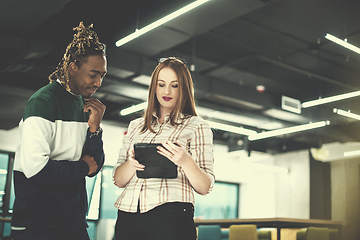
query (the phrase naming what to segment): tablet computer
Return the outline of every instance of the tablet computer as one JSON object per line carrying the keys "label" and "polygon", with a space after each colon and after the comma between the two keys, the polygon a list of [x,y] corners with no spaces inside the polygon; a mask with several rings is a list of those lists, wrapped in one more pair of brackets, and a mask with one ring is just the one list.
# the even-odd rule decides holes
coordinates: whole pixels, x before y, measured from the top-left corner
{"label": "tablet computer", "polygon": [[142,171],[137,171],[136,173],[138,178],[177,178],[177,166],[171,161],[167,158],[157,152],[157,146],[162,146],[162,143],[134,143],[135,158],[139,163],[144,165],[145,169]]}

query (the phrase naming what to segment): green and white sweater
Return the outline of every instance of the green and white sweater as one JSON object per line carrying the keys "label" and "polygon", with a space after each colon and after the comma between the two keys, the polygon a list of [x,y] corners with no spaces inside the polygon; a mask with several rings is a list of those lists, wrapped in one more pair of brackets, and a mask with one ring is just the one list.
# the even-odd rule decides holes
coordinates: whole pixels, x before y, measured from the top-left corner
{"label": "green and white sweater", "polygon": [[14,230],[29,227],[54,228],[82,228],[87,227],[86,218],[88,207],[85,178],[89,171],[88,165],[80,159],[82,155],[87,154],[93,156],[99,167],[92,176],[96,175],[104,163],[104,157],[102,135],[92,136],[88,129],[88,113],[83,112],[84,101],[82,96],[76,96],[66,91],[60,83],[55,81],[38,90],[28,101],[23,118],[19,124],[20,134],[20,143],[15,153],[14,173],[15,200],[11,225]]}

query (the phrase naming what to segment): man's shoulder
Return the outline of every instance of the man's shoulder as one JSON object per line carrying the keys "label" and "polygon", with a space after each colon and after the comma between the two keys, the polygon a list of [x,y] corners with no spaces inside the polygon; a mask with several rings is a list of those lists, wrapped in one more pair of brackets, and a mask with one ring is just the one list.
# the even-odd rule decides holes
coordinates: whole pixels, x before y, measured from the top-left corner
{"label": "man's shoulder", "polygon": [[59,83],[53,82],[41,88],[34,93],[30,98],[27,103],[24,115],[24,120],[27,118],[32,116],[36,116],[44,118],[51,121],[55,121],[54,116],[54,111],[56,107],[58,99],[59,91],[58,87],[62,87],[58,84]]}
{"label": "man's shoulder", "polygon": [[45,99],[50,100],[54,98],[55,96],[59,94],[59,87],[61,87],[59,83],[55,82],[52,82],[43,87],[39,89],[33,94],[29,100],[29,101],[33,99]]}

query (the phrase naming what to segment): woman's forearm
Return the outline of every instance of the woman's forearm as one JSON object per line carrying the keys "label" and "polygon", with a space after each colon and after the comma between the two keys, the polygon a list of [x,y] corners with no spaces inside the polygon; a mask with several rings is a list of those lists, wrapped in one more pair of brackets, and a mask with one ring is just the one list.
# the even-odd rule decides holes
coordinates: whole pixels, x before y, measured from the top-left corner
{"label": "woman's forearm", "polygon": [[119,166],[116,170],[114,176],[114,181],[115,185],[121,188],[125,187],[125,186],[132,178],[136,171],[136,169],[131,165],[130,161],[126,161],[126,162]]}
{"label": "woman's forearm", "polygon": [[182,168],[184,171],[194,190],[198,193],[202,195],[206,195],[208,192],[211,186],[211,182],[212,182],[210,175],[201,169],[194,161],[190,156],[191,159],[188,160],[187,163],[182,166]]}

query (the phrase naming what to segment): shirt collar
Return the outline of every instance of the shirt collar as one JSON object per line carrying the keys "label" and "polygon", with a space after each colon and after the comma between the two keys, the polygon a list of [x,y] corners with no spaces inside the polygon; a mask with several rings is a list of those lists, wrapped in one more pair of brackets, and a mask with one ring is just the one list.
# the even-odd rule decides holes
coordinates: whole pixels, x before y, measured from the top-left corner
{"label": "shirt collar", "polygon": [[[70,91],[68,91],[64,88],[67,92],[76,97],[80,99],[82,98],[82,95],[77,95],[73,93]],[[64,86],[58,78],[56,81],[58,83],[63,87],[64,87]]]}
{"label": "shirt collar", "polygon": [[[175,121],[176,123],[180,123],[185,119],[185,115],[181,113],[179,113]],[[156,118],[158,122],[159,118],[159,116],[158,118],[156,111],[154,110],[152,114],[152,116]],[[168,122],[170,119],[170,115],[166,115],[168,116],[165,116],[164,122]]]}

